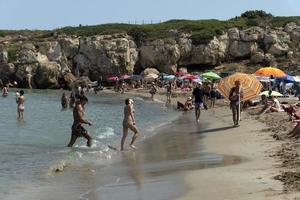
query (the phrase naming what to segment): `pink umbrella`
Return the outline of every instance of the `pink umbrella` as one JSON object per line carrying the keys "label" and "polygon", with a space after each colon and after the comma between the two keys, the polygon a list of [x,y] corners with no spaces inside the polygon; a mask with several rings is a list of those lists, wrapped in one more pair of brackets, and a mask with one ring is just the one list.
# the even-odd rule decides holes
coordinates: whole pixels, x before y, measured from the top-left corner
{"label": "pink umbrella", "polygon": [[110,81],[116,81],[120,79],[116,76],[110,76],[112,77],[108,77],[107,80]]}
{"label": "pink umbrella", "polygon": [[119,78],[122,79],[128,79],[132,76],[130,76],[126,74],[123,75]]}

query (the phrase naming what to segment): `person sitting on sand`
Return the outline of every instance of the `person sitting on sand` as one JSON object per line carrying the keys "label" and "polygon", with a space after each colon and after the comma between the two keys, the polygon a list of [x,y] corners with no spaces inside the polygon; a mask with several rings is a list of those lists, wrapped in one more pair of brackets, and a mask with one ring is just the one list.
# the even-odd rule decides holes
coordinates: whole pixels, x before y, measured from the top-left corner
{"label": "person sitting on sand", "polygon": [[62,108],[67,108],[69,103],[68,100],[67,96],[65,92],[64,91],[61,98],[61,102]]}
{"label": "person sitting on sand", "polygon": [[134,149],[136,149],[136,146],[135,148],[134,143],[139,134],[139,132],[136,126],[135,119],[134,115],[133,100],[129,98],[125,99],[124,115],[123,126],[123,135],[121,141],[121,146],[120,150],[123,151],[124,149],[124,143],[128,133],[128,129],[132,130],[134,133],[134,134],[130,143],[130,147]]}
{"label": "person sitting on sand", "polygon": [[269,108],[264,111],[264,113],[275,112],[282,112],[284,111],[280,104],[279,100],[277,99],[273,96],[270,97],[270,98],[272,102],[272,104]]}
{"label": "person sitting on sand", "polygon": [[192,97],[188,97],[185,103],[184,104],[178,101],[177,102],[177,109],[184,111],[188,111],[193,109],[192,101]]}
{"label": "person sitting on sand", "polygon": [[68,145],[67,146],[71,148],[76,141],[78,137],[83,137],[87,139],[87,146],[90,147],[91,147],[92,142],[92,138],[90,134],[88,132],[82,125],[83,124],[88,124],[90,127],[92,124],[90,121],[83,119],[84,113],[84,106],[87,102],[87,98],[83,97],[79,95],[76,95],[75,108],[74,106],[73,113],[73,119],[74,119],[72,127],[72,133],[70,141]]}

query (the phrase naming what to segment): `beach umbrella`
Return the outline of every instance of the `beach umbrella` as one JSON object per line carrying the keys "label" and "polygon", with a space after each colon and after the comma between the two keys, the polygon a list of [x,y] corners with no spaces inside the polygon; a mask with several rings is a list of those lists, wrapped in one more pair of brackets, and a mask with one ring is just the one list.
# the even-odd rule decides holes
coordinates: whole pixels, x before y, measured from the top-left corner
{"label": "beach umbrella", "polygon": [[198,76],[194,75],[187,75],[183,76],[183,79],[194,80],[194,79],[198,79]]}
{"label": "beach umbrella", "polygon": [[288,75],[284,76],[286,77],[279,77],[275,79],[280,82],[283,81],[285,81],[287,83],[293,83],[297,81],[295,80],[294,76]]}
{"label": "beach umbrella", "polygon": [[272,74],[273,77],[285,77],[286,75],[283,71],[277,68],[273,67],[263,67],[265,68],[261,68],[254,73],[254,75],[259,76],[269,76],[269,78]]}
{"label": "beach umbrella", "polygon": [[137,80],[135,81],[142,79],[142,76],[140,75],[132,75],[128,78],[131,80]]}
{"label": "beach umbrella", "polygon": [[177,73],[176,71],[175,76],[180,77],[186,75],[188,73],[181,71],[178,72]]}
{"label": "beach umbrella", "polygon": [[[284,95],[276,91],[272,91],[271,96],[279,97],[283,97]],[[265,91],[259,94],[259,96],[260,96],[264,95],[268,97],[269,95],[269,91]]]}
{"label": "beach umbrella", "polygon": [[110,76],[112,77],[108,77],[107,80],[108,81],[116,81],[120,79],[116,76]]}
{"label": "beach umbrella", "polygon": [[125,74],[121,76],[120,75],[120,79],[125,79],[123,80],[128,79],[131,77],[129,75]]}
{"label": "beach umbrella", "polygon": [[217,74],[213,72],[209,71],[211,72],[207,72],[203,74],[202,73],[202,77],[210,80],[218,80],[222,78]]}
{"label": "beach umbrella", "polygon": [[193,79],[192,82],[198,83],[202,83],[202,79],[198,78],[197,79]]}
{"label": "beach umbrella", "polygon": [[164,76],[163,79],[167,81],[174,80],[175,79],[175,75],[166,75],[168,76]]}
{"label": "beach umbrella", "polygon": [[235,73],[222,79],[220,81],[217,86],[218,90],[224,97],[229,98],[231,88],[235,86],[235,82],[236,80],[240,80],[241,84],[241,87],[243,91],[243,101],[251,99],[255,97],[260,93],[262,86],[262,84],[258,81],[254,75],[247,74],[241,73]]}
{"label": "beach umbrella", "polygon": [[257,79],[258,80],[261,82],[270,82],[270,77],[268,76],[255,76]]}
{"label": "beach umbrella", "polygon": [[144,79],[144,80],[148,81],[152,81],[158,78],[158,75],[156,74],[149,74],[145,76]]}

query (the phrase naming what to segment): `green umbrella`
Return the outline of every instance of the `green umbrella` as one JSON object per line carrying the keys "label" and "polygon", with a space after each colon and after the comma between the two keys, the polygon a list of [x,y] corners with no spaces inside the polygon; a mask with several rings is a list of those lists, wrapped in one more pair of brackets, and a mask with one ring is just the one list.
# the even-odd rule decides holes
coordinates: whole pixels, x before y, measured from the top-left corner
{"label": "green umbrella", "polygon": [[218,80],[222,78],[217,74],[216,73],[209,71],[211,72],[207,72],[201,75],[203,76],[201,77],[212,80]]}

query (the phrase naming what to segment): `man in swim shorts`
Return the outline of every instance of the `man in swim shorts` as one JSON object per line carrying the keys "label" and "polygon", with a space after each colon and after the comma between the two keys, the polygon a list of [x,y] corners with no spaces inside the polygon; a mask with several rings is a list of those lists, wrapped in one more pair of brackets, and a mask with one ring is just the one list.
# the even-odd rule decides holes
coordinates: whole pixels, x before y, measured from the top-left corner
{"label": "man in swim shorts", "polygon": [[202,84],[199,82],[196,88],[194,88],[193,93],[192,91],[193,97],[195,100],[195,111],[196,121],[199,122],[200,115],[201,113],[201,109],[203,106],[204,95],[204,91],[202,87]]}
{"label": "man in swim shorts", "polygon": [[20,94],[17,100],[17,107],[18,117],[19,119],[23,119],[24,117],[24,112],[25,108],[24,101],[25,103],[24,91],[22,90],[19,92]]}
{"label": "man in swim shorts", "polygon": [[73,110],[73,117],[74,121],[72,127],[72,133],[70,141],[68,145],[68,147],[72,147],[73,145],[76,141],[78,137],[83,137],[87,139],[87,146],[90,147],[91,147],[92,138],[86,129],[81,125],[86,124],[87,124],[91,126],[92,124],[90,121],[83,119],[84,113],[84,106],[88,100],[87,99],[86,97],[78,95],[76,95],[76,99],[75,106]]}

